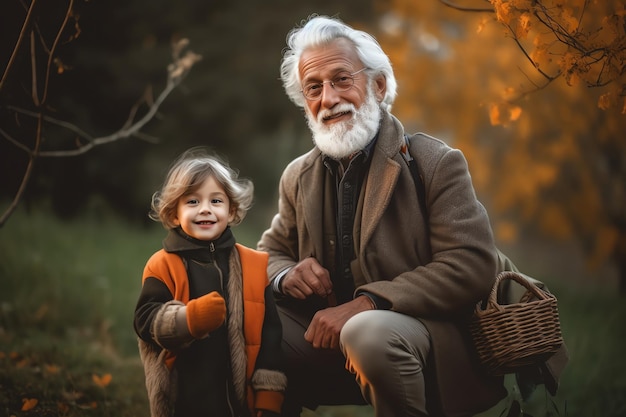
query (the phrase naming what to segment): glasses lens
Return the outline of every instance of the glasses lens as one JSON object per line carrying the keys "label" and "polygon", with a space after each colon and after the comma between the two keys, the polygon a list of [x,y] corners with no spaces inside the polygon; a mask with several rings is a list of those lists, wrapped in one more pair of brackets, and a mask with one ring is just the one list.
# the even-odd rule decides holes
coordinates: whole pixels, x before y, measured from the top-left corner
{"label": "glasses lens", "polygon": [[346,74],[341,74],[331,81],[327,81],[320,83],[310,84],[305,86],[302,91],[305,97],[310,100],[318,100],[321,96],[323,89],[325,83],[330,83],[332,88],[339,92],[343,92],[349,90],[354,84],[354,75],[362,71],[361,70],[353,74],[345,73]]}
{"label": "glasses lens", "polygon": [[334,88],[338,91],[345,91],[351,88],[354,82],[354,78],[350,75],[342,75],[334,80],[333,83]]}
{"label": "glasses lens", "polygon": [[321,95],[323,88],[323,84],[314,84],[312,85],[306,86],[303,91],[304,94],[307,99],[309,99],[313,100],[318,99]]}

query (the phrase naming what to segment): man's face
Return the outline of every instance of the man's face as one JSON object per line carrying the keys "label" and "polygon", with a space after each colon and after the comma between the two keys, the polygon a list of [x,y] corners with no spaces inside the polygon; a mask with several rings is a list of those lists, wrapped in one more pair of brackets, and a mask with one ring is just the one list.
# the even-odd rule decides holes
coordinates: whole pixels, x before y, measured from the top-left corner
{"label": "man's face", "polygon": [[345,91],[337,91],[329,81],[336,79],[338,75],[352,74],[364,68],[352,44],[347,39],[339,39],[326,46],[308,49],[302,55],[299,67],[302,86],[314,83],[321,84],[321,96],[316,100],[306,100],[306,113],[308,124],[312,131],[315,144],[326,154],[339,159],[344,158],[366,146],[377,132],[381,112],[379,104],[384,94],[384,78],[380,77],[372,84],[364,71],[354,75],[354,85]]}

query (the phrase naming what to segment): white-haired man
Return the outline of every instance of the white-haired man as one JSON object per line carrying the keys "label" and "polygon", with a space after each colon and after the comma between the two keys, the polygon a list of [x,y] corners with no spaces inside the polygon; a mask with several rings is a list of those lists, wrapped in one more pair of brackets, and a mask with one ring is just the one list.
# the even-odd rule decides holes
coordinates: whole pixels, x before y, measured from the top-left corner
{"label": "white-haired man", "polygon": [[[289,164],[281,177],[278,212],[257,246],[270,254],[268,270],[279,305],[288,370],[285,416],[298,416],[302,407],[315,408],[319,405],[370,403],[378,417],[442,415],[449,416],[469,416],[491,407],[507,394],[499,379],[486,376],[472,356],[465,323],[477,302],[487,296],[496,278],[496,251],[487,212],[477,199],[464,155],[441,141],[423,134],[408,135],[408,153],[403,125],[390,113],[397,86],[389,59],[373,37],[334,18],[314,16],[290,32],[281,67],[282,82],[291,101],[304,109],[315,147]],[[420,178],[412,174],[405,156],[410,155],[418,162]],[[420,202],[416,181],[423,182],[426,198]]]}

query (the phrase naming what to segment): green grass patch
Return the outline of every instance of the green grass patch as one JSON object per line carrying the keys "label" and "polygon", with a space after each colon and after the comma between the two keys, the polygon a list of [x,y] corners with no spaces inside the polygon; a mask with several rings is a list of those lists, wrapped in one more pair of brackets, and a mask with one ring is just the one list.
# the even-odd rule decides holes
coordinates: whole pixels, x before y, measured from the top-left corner
{"label": "green grass patch", "polygon": [[[0,231],[0,416],[104,416],[119,417],[148,415],[142,367],[139,360],[132,320],[144,264],[150,255],[160,248],[165,232],[158,223],[148,227],[134,225],[98,210],[91,211],[80,219],[63,221],[53,218],[43,210],[28,212],[22,209],[14,214]],[[523,404],[523,411],[529,416],[614,417],[626,415],[626,361],[622,360],[626,347],[626,303],[613,289],[591,286],[572,286],[565,281],[547,282],[558,298],[564,337],[569,350],[570,362],[562,378],[559,393],[552,399],[540,386],[530,400]],[[305,410],[303,417],[373,417],[372,408],[344,406]],[[250,246],[258,239],[249,233],[245,223],[234,230],[239,241]],[[480,417],[503,416],[515,394],[511,387],[511,397]]]}

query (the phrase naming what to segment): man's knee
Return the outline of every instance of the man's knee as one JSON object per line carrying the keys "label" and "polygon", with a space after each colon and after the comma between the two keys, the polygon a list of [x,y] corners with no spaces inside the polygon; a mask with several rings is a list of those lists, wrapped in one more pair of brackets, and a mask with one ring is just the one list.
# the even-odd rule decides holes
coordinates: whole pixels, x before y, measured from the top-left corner
{"label": "man's knee", "polygon": [[403,355],[408,354],[416,358],[423,366],[430,350],[430,336],[425,326],[417,319],[399,313],[388,311],[374,310],[360,313],[348,320],[341,331],[340,338],[341,349],[348,359],[352,358],[359,361],[367,361],[374,360],[378,363],[384,362],[384,358],[391,358],[396,355]]}

